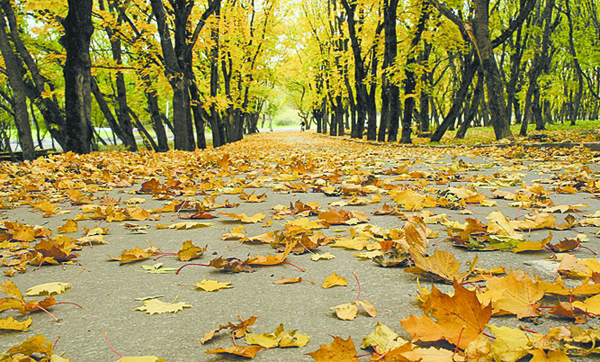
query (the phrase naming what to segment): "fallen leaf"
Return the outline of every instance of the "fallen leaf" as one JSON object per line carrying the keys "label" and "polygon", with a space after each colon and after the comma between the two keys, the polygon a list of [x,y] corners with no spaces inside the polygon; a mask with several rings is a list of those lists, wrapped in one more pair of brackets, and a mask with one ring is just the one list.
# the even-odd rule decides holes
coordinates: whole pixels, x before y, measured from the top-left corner
{"label": "fallen leaf", "polygon": [[266,216],[267,215],[261,214],[263,213],[258,213],[250,217],[248,216],[244,213],[240,214],[230,213],[219,213],[222,215],[227,216],[240,221],[243,223],[258,223],[264,220]]}
{"label": "fallen leaf", "polygon": [[77,232],[78,228],[78,223],[75,221],[71,219],[67,219],[65,225],[58,227],[57,230],[58,231],[62,233],[70,233]]}
{"label": "fallen leaf", "polygon": [[184,242],[181,248],[177,253],[178,257],[180,261],[185,262],[199,257],[204,254],[207,249],[207,247],[202,248],[194,245],[191,240],[189,240]]}
{"label": "fallen leaf", "polygon": [[257,353],[261,351],[264,348],[260,346],[236,346],[228,348],[222,348],[211,350],[206,351],[207,354],[222,354],[222,353],[235,355],[252,359],[256,356]]}
{"label": "fallen leaf", "polygon": [[0,330],[24,331],[28,330],[28,327],[31,325],[32,321],[29,317],[26,321],[20,322],[16,320],[12,317],[10,317],[6,319],[0,319]]}
{"label": "fallen leaf", "polygon": [[443,339],[464,349],[482,333],[491,317],[492,311],[491,306],[483,306],[479,301],[475,292],[466,289],[456,280],[453,284],[456,293],[452,296],[443,293],[433,286],[431,293],[421,307],[427,315],[418,317],[414,316],[401,320],[403,328],[410,334],[412,339],[427,342],[437,341]]}
{"label": "fallen leaf", "polygon": [[50,283],[46,283],[37,285],[33,287],[27,289],[26,296],[30,296],[57,295],[64,293],[68,289],[72,287],[72,283],[55,282]]}
{"label": "fallen leaf", "polygon": [[223,289],[229,289],[234,287],[228,282],[220,282],[212,280],[207,280],[203,279],[200,283],[196,283],[196,288],[199,289],[209,292],[217,291]]}
{"label": "fallen leaf", "polygon": [[178,223],[172,224],[168,226],[168,229],[183,230],[189,230],[201,228],[211,227],[212,223],[189,222],[188,222],[182,222]]}
{"label": "fallen leaf", "polygon": [[347,279],[338,275],[334,272],[335,273],[327,277],[325,281],[320,285],[325,289],[331,288],[337,286],[347,286],[348,284]]}
{"label": "fallen leaf", "polygon": [[290,284],[302,282],[302,277],[297,277],[293,278],[288,278],[290,279],[282,278],[283,279],[273,281],[273,284]]}
{"label": "fallen leaf", "polygon": [[321,345],[319,349],[311,353],[306,353],[313,358],[315,362],[332,362],[336,361],[341,362],[359,362],[359,360],[356,356],[356,348],[350,336],[347,340],[334,336],[334,340],[332,343],[325,345]]}
{"label": "fallen leaf", "polygon": [[327,253],[319,254],[312,254],[311,256],[311,260],[313,261],[326,260],[330,260],[335,259],[335,255],[334,255],[329,252],[325,252]]}
{"label": "fallen leaf", "polygon": [[133,310],[145,312],[150,315],[168,313],[176,313],[186,308],[191,308],[192,306],[188,304],[183,302],[175,303],[166,303],[161,301],[157,299],[151,299],[142,303],[142,306],[136,308]]}

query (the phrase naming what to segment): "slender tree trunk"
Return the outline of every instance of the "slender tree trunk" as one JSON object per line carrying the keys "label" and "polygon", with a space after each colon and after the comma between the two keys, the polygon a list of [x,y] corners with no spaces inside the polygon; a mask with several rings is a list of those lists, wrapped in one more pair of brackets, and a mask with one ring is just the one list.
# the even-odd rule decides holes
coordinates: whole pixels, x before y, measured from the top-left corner
{"label": "slender tree trunk", "polygon": [[487,91],[491,122],[497,140],[507,138],[512,139],[513,137],[510,127],[510,122],[506,108],[503,84],[494,54],[490,37],[489,22],[489,0],[473,0],[474,12],[473,29],[475,45],[479,55]]}
{"label": "slender tree trunk", "polygon": [[476,59],[465,65],[459,90],[455,94],[451,108],[443,121],[431,137],[431,142],[439,142],[451,124],[454,124],[461,111],[463,105],[470,85],[479,66],[479,61]]}
{"label": "slender tree trunk", "polygon": [[13,97],[14,101],[13,105],[14,119],[18,134],[19,141],[23,154],[23,159],[31,160],[36,157],[34,144],[28,114],[26,88],[19,68],[18,61],[15,55],[12,51],[12,47],[9,41],[8,36],[5,30],[7,28],[3,12],[0,15],[0,50],[3,57],[6,68],[6,72],[8,76],[9,83],[13,91]]}
{"label": "slender tree trunk", "polygon": [[383,10],[384,14],[384,58],[382,68],[382,90],[381,95],[382,101],[382,105],[380,126],[378,134],[378,141],[383,142],[387,134],[388,140],[391,142],[396,140],[399,126],[399,110],[400,106],[399,91],[399,87],[391,81],[390,76],[391,68],[396,60],[397,52],[397,38],[396,23],[398,0],[384,0]]}
{"label": "slender tree trunk", "polygon": [[65,34],[60,40],[66,51],[66,61],[64,66],[65,90],[65,141],[66,151],[72,151],[76,153],[90,153],[93,136],[91,122],[91,62],[89,49],[91,37],[94,30],[92,19],[93,0],[68,0],[68,14],[63,23]]}
{"label": "slender tree trunk", "polygon": [[569,31],[569,47],[571,54],[573,58],[573,64],[576,71],[577,81],[578,86],[577,91],[573,100],[572,106],[572,110],[570,113],[570,124],[575,126],[581,105],[581,101],[583,93],[584,82],[583,71],[579,63],[576,51],[574,41],[574,28],[571,10],[570,7],[570,0],[565,0],[566,13],[568,21]]}
{"label": "slender tree trunk", "polygon": [[[137,144],[133,132],[133,127],[127,101],[127,92],[124,75],[121,70],[117,70],[116,77],[117,103],[116,112],[118,121],[121,128],[121,133],[125,136],[122,140],[127,149],[131,151],[137,151]],[[121,40],[119,35],[110,26],[106,26],[104,29],[111,45],[112,55],[113,59],[117,65],[117,67],[122,65],[123,62],[122,57]],[[99,3],[100,10],[105,10],[104,1],[100,0]],[[121,15],[117,15],[117,24],[120,25],[123,19]],[[114,5],[109,2],[109,7],[111,11],[115,10]]]}
{"label": "slender tree trunk", "polygon": [[[351,46],[354,58],[354,69],[356,96],[356,127],[353,127],[351,136],[355,138],[362,138],[366,119],[366,106],[368,102],[368,94],[365,82],[366,75],[360,40],[357,33],[357,21],[355,18],[357,5],[356,1],[350,4],[347,0],[340,0],[348,16],[348,22],[349,35],[351,42]],[[358,23],[362,22],[359,18]]]}
{"label": "slender tree trunk", "polygon": [[[542,48],[536,52],[528,75],[529,81],[529,85],[526,96],[524,110],[525,114],[532,114],[536,120],[538,126],[543,123],[543,118],[540,103],[540,91],[538,82],[538,78],[545,72],[549,64],[548,56],[550,45],[550,38],[552,30],[552,15],[555,4],[555,0],[546,0],[546,5],[541,15],[540,23],[544,24],[544,29],[541,42],[538,37],[538,45]],[[520,132],[520,136],[527,136],[527,129],[529,116],[525,116],[521,125]]]}
{"label": "slender tree trunk", "polygon": [[477,83],[474,90],[472,100],[467,112],[465,114],[465,118],[455,136],[456,139],[464,139],[467,131],[473,122],[478,112],[479,107],[484,91],[483,73],[479,72]]}
{"label": "slender tree trunk", "polygon": [[33,102],[40,111],[45,122],[46,128],[63,149],[66,149],[64,136],[65,126],[65,122],[63,112],[59,106],[57,97],[43,97],[42,94],[47,90],[53,91],[55,87],[49,80],[41,75],[37,64],[25,46],[19,34],[19,29],[16,17],[12,7],[12,2],[8,0],[1,0],[2,7],[10,28],[10,36],[13,43],[19,59],[23,61],[31,76],[24,79],[27,89],[27,94],[31,102]]}
{"label": "slender tree trunk", "polygon": [[400,142],[407,144],[412,143],[411,136],[412,130],[411,128],[413,115],[415,104],[415,99],[416,79],[413,67],[417,62],[416,49],[421,40],[422,35],[425,29],[426,23],[429,17],[429,5],[428,0],[424,0],[422,5],[420,17],[415,29],[405,67],[404,92],[405,99],[404,104],[404,111],[402,121],[402,133]]}

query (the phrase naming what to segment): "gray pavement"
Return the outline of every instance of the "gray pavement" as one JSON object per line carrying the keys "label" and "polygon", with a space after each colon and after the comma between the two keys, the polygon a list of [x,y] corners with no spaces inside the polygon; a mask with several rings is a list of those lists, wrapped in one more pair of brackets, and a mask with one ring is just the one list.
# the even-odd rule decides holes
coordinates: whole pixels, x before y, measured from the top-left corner
{"label": "gray pavement", "polygon": [[[126,356],[155,355],[169,361],[234,361],[243,359],[226,355],[206,355],[206,350],[233,346],[226,331],[204,346],[199,338],[217,326],[255,316],[259,318],[251,329],[253,333],[271,333],[280,324],[312,337],[307,347],[301,348],[277,348],[260,352],[255,361],[312,361],[307,354],[332,341],[331,336],[352,337],[358,348],[363,338],[382,322],[404,337],[409,337],[402,329],[400,319],[423,314],[416,301],[418,277],[399,268],[383,268],[371,261],[356,258],[353,251],[323,246],[319,252],[330,252],[337,257],[333,260],[312,262],[309,254],[287,256],[287,261],[306,269],[304,273],[288,265],[258,267],[255,273],[225,273],[212,268],[189,266],[178,274],[145,274],[140,266],[161,263],[176,268],[184,264],[172,256],[124,265],[109,261],[108,255],[119,256],[123,250],[151,244],[165,252],[176,252],[186,239],[208,248],[206,255],[195,261],[205,263],[216,256],[245,258],[249,255],[275,253],[268,245],[241,245],[236,241],[222,241],[222,235],[240,224],[224,216],[211,220],[196,220],[213,223],[213,227],[191,230],[158,230],[155,225],[178,223],[180,214],[166,213],[157,221],[146,220],[134,223],[150,226],[146,234],[135,234],[126,229],[123,222],[80,221],[78,232],[69,236],[81,237],[83,227],[109,227],[108,244],[83,248],[75,264],[42,267],[28,266],[26,273],[16,275],[11,279],[23,290],[41,283],[71,280],[73,287],[55,299],[81,304],[85,309],[66,304],[52,307],[51,311],[61,320],[57,323],[44,313],[31,313],[32,325],[27,332],[0,332],[0,351],[35,334],[43,334],[51,341],[60,338],[55,349],[73,361],[114,361],[120,358],[110,350],[104,339],[107,332],[114,349]],[[137,184],[130,187],[97,192],[95,196],[126,200],[133,196],[148,200],[140,206],[149,209],[164,207],[165,201],[152,199],[151,195],[134,195],[141,181],[155,175],[200,181],[208,175],[230,183],[235,178],[247,181],[265,179],[263,187],[244,190],[267,195],[265,203],[245,203],[233,195],[219,195],[215,202],[241,202],[237,208],[214,211],[253,214],[262,212],[273,225],[248,224],[245,231],[250,236],[283,229],[286,222],[293,217],[274,221],[272,207],[297,201],[316,202],[325,210],[331,202],[348,201],[340,196],[327,196],[320,192],[299,193],[274,191],[273,186],[286,181],[273,179],[292,173],[288,167],[294,163],[316,168],[291,181],[312,184],[316,179],[339,172],[339,183],[370,174],[393,184],[421,185],[422,190],[474,185],[476,190],[490,196],[493,188],[514,191],[535,181],[575,174],[589,167],[588,175],[599,178],[598,155],[578,148],[560,151],[549,149],[543,152],[490,149],[471,151],[464,149],[421,149],[372,146],[332,140],[325,137],[296,132],[251,136],[239,152],[236,145],[226,146],[215,155],[212,151],[189,158],[185,162],[173,161],[171,170],[166,158],[159,161],[164,168],[150,173],[149,168],[139,170]],[[445,241],[446,227],[436,224],[429,227],[441,233],[429,241],[428,254],[438,249],[450,251],[465,263],[479,256],[479,267],[487,269],[498,266],[524,270],[548,280],[555,278],[549,253],[471,252],[455,248]],[[1,219],[33,225],[42,225],[55,231],[68,219],[82,213],[78,207],[64,201],[58,210],[70,212],[45,218],[27,205],[0,211]],[[357,275],[362,285],[362,299],[371,301],[379,311],[376,319],[361,313],[354,321],[340,321],[329,311],[330,307],[354,301],[359,291],[352,272]],[[512,219],[526,215],[530,210],[510,206],[511,201],[497,200],[498,207],[467,206],[473,215],[465,215],[456,210],[437,208],[425,209],[436,214],[447,213],[451,220],[462,221],[468,216],[482,220],[492,211],[499,210]],[[147,315],[134,309],[142,304],[134,299],[160,295],[163,302],[180,301],[193,306],[175,314]],[[247,170],[234,176],[217,175],[218,168],[204,172],[194,168],[194,162],[205,157],[216,159],[226,152],[240,166],[247,165]],[[396,205],[385,193],[381,202],[365,206],[342,206],[344,210],[361,210],[369,216],[371,224],[386,228],[401,228],[405,222],[399,216],[376,216],[371,214],[385,203]],[[515,327],[522,325],[543,333],[554,326],[571,325],[569,321],[546,317],[534,321],[518,320],[514,317],[493,317],[491,324]],[[554,204],[587,204],[585,215],[600,210],[600,200],[591,193],[561,194],[550,192]],[[577,227],[576,230],[552,231],[554,242],[581,232],[590,237],[585,246],[600,253],[598,227]],[[192,284],[208,278],[232,284],[234,288],[211,293],[196,290]],[[414,180],[400,181],[385,172],[399,167],[432,174],[428,181],[416,175]],[[319,285],[334,272],[348,279],[348,287],[324,289]],[[333,226],[322,231],[328,236],[347,236],[350,226]],[[275,285],[273,280],[299,276],[306,280],[299,284]],[[490,180],[519,179],[515,185],[503,187],[489,185]],[[548,235],[548,230],[525,233],[529,240],[540,240]],[[443,174],[456,176],[450,184],[436,184],[434,179]],[[270,175],[261,173],[269,167],[275,167],[276,162],[287,163]],[[590,250],[582,249],[573,254],[580,258],[594,257]],[[592,318],[584,327],[598,327],[598,319]],[[269,148],[270,144],[283,145],[280,154]],[[436,284],[443,291],[452,290],[448,285]],[[430,286],[431,282],[421,278],[421,285]],[[0,316],[19,316],[9,311]],[[591,356],[572,360],[591,361]],[[358,355],[370,352],[358,349]],[[547,189],[556,185],[542,184]],[[561,221],[566,215],[556,214]]]}

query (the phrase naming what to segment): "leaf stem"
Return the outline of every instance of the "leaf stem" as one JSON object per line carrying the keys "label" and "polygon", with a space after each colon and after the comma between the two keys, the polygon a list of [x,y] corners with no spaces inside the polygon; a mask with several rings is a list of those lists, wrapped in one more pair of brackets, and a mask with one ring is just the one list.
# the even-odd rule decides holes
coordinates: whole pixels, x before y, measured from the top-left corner
{"label": "leaf stem", "polygon": [[456,343],[456,347],[452,356],[452,359],[454,359],[454,357],[458,351],[459,349],[459,345],[462,338],[463,333],[466,327],[466,326],[463,325],[459,334],[458,339]]}
{"label": "leaf stem", "polygon": [[298,269],[303,272],[306,272],[306,269],[300,267],[296,265],[286,261],[283,261],[282,264],[286,264],[294,267]]}
{"label": "leaf stem", "polygon": [[37,308],[41,310],[50,316],[57,322],[61,321],[60,320],[50,312],[44,308],[37,304],[31,303],[25,303],[24,305],[28,306],[32,306]]}
{"label": "leaf stem", "polygon": [[66,304],[73,305],[74,305],[80,308],[80,309],[84,309],[84,307],[76,303],[72,302],[59,302],[54,305]]}
{"label": "leaf stem", "polygon": [[[53,345],[51,350],[54,351],[55,348],[60,339],[60,337],[57,337]],[[52,353],[53,355],[53,352]]]}
{"label": "leaf stem", "polygon": [[124,356],[115,350],[112,346],[108,338],[108,332],[105,332],[105,339],[110,349],[116,354],[120,357],[123,358]]}
{"label": "leaf stem", "polygon": [[194,265],[195,266],[199,266],[210,267],[210,265],[209,264],[193,263],[187,263],[182,266],[176,271],[176,275],[178,275],[182,269],[188,266]]}
{"label": "leaf stem", "polygon": [[360,282],[355,272],[352,272],[353,275],[357,282],[359,290],[358,293],[356,300],[356,302],[359,302],[362,290],[362,287]]}

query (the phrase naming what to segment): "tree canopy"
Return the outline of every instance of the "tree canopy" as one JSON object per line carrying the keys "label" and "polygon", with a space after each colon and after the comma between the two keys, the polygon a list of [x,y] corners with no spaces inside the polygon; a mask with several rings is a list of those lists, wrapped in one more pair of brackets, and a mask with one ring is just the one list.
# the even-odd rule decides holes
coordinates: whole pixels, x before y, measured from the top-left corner
{"label": "tree canopy", "polygon": [[428,135],[434,143],[440,140],[448,129],[457,129],[456,137],[464,137],[471,126],[492,125],[497,140],[514,137],[509,125],[520,124],[520,136],[526,136],[529,124],[541,131],[550,123],[597,119],[600,102],[599,11],[594,0],[497,0],[448,1],[428,0],[200,0],[98,0],[78,1],[56,0],[1,1],[0,11],[0,109],[1,150],[13,150],[9,139],[16,138],[25,158],[35,158],[35,148],[45,148],[41,139],[46,137],[63,150],[85,153],[99,148],[99,144],[118,143],[128,150],[137,151],[139,138],[146,148],[161,152],[173,148],[187,151],[207,147],[206,133],[215,147],[242,139],[243,135],[258,132],[260,116],[272,114],[279,105],[295,107],[301,120],[319,132],[373,140],[411,143],[413,134]]}

